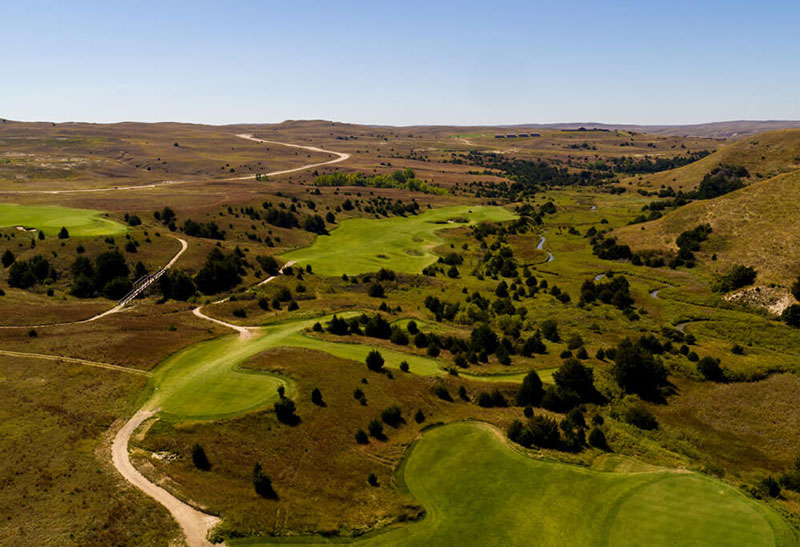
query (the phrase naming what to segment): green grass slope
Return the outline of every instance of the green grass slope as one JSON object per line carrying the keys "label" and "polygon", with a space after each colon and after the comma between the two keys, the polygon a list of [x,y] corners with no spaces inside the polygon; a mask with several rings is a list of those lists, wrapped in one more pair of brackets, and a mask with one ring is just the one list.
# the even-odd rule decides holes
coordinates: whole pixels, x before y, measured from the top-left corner
{"label": "green grass slope", "polygon": [[282,254],[285,261],[295,260],[301,267],[311,263],[314,272],[322,275],[337,276],[344,274],[360,274],[386,268],[400,272],[417,273],[435,261],[437,257],[431,250],[443,241],[435,232],[444,228],[462,225],[456,222],[448,222],[454,219],[466,219],[470,225],[483,221],[501,221],[513,219],[512,213],[500,207],[478,206],[454,206],[430,210],[416,216],[381,219],[354,218],[345,220],[327,236],[318,236],[310,247],[295,250]]}
{"label": "green grass slope", "polygon": [[800,129],[789,129],[758,134],[734,142],[696,162],[679,168],[642,177],[640,182],[635,183],[658,190],[662,185],[688,191],[697,188],[704,176],[721,163],[745,167],[750,174],[750,179],[745,179],[745,182],[762,180],[795,170],[800,169]]}
{"label": "green grass slope", "polygon": [[[338,357],[363,362],[373,346],[354,343],[334,342],[306,336],[303,331],[309,328],[318,320],[324,324],[331,317],[323,317],[316,319],[297,320],[253,329],[255,336],[243,340],[236,335],[225,336],[191,345],[168,358],[154,370],[148,408],[159,408],[166,414],[174,417],[196,419],[216,419],[266,407],[277,400],[277,387],[283,384],[290,392],[293,384],[289,379],[273,374],[248,370],[238,367],[241,363],[268,349],[280,347],[296,347],[319,350]],[[380,348],[387,368],[398,369],[402,361],[408,361],[410,373],[425,376],[443,376],[447,374],[443,363],[431,358]],[[521,382],[525,374],[519,373],[481,376],[462,372],[463,377],[486,381]],[[542,371],[542,379],[551,381],[553,370]]]}
{"label": "green grass slope", "polygon": [[[663,470],[624,472],[604,472],[557,462],[534,459],[512,449],[491,429],[475,424],[460,423],[429,430],[413,448],[401,471],[408,490],[427,509],[423,521],[393,528],[363,538],[359,543],[378,545],[582,545],[586,546],[685,545],[768,546],[797,545],[797,532],[769,507],[753,500],[726,484],[697,474]],[[246,544],[260,544],[252,539]]]}
{"label": "green grass slope", "polygon": [[57,235],[62,227],[66,227],[71,237],[110,236],[122,235],[126,233],[127,229],[124,225],[109,219],[101,217],[102,213],[98,211],[49,206],[20,205],[5,203],[0,203],[0,228],[21,226],[27,228],[35,228],[42,231],[47,235],[53,236]]}
{"label": "green grass slope", "polygon": [[759,282],[789,283],[800,274],[800,233],[793,222],[800,212],[800,170],[749,185],[742,189],[711,200],[696,201],[678,209],[656,221],[624,227],[613,232],[623,242],[629,244],[634,250],[675,248],[675,240],[679,234],[700,224],[709,223],[714,229],[708,242],[703,244],[704,254],[716,253],[719,259],[714,265],[722,272],[734,262],[755,267],[759,272]]}

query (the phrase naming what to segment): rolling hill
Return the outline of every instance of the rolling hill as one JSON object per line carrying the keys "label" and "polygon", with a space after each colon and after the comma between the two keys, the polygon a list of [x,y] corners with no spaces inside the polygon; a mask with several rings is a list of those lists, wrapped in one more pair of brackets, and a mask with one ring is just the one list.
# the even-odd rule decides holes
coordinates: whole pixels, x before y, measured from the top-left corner
{"label": "rolling hill", "polygon": [[800,129],[788,129],[760,134],[736,141],[726,146],[698,161],[679,168],[642,177],[633,182],[642,186],[657,189],[666,186],[679,190],[689,191],[695,189],[707,173],[720,164],[726,164],[746,167],[751,177],[744,182],[751,182],[767,179],[778,175],[800,169]]}
{"label": "rolling hill", "polygon": [[[676,249],[675,239],[682,232],[704,223],[710,224],[714,230],[699,256],[709,258],[712,253],[717,253],[716,271],[725,271],[733,262],[755,267],[759,273],[759,284],[771,282],[787,285],[800,274],[800,234],[794,222],[800,212],[800,169],[754,183],[737,191],[709,200],[695,201],[655,221],[624,227],[613,232],[620,241],[628,244],[636,251],[648,249]],[[758,137],[763,143],[766,138]]]}

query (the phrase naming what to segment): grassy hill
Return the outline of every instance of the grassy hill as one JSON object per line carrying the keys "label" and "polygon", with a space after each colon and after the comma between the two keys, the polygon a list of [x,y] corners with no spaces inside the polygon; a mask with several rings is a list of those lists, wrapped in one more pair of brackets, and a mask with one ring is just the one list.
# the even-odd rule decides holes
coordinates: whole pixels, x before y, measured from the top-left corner
{"label": "grassy hill", "polygon": [[707,173],[720,164],[727,164],[745,167],[750,174],[749,182],[767,179],[800,168],[800,129],[789,129],[760,134],[736,141],[700,160],[680,168],[637,178],[635,184],[656,189],[667,186],[688,191],[696,188]]}
{"label": "grassy hill", "polygon": [[662,218],[645,224],[628,226],[615,231],[616,236],[635,250],[676,248],[675,239],[682,232],[704,223],[710,224],[714,231],[699,256],[715,253],[719,256],[714,268],[723,270],[733,263],[751,265],[759,271],[759,282],[788,283],[800,274],[800,234],[792,225],[800,207],[800,170],[751,184],[742,189],[711,200],[696,201],[678,209]]}

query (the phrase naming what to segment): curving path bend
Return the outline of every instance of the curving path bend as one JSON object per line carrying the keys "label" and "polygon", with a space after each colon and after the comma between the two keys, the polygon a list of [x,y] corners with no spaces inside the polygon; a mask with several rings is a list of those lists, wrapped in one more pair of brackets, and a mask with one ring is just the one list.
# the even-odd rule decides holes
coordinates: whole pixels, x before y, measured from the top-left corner
{"label": "curving path bend", "polygon": [[[545,236],[541,236],[541,238],[539,242],[536,247],[537,250],[544,250],[543,247],[546,240]],[[546,251],[548,255],[548,259],[545,261],[548,263],[553,261],[554,257],[552,253],[548,251]]]}
{"label": "curving path bend", "polygon": [[140,473],[131,463],[128,448],[129,440],[134,431],[144,422],[156,413],[157,410],[140,410],[130,418],[117,433],[112,444],[112,460],[113,464],[123,477],[134,486],[163,505],[171,514],[180,526],[189,547],[204,547],[212,545],[207,538],[208,532],[219,522],[220,518],[201,512],[175,497],[164,489],[151,482]]}
{"label": "curving path bend", "polygon": [[[148,189],[202,182],[226,182],[244,180],[254,180],[256,174],[229,178],[208,180],[204,181],[195,179],[179,180],[167,180],[141,185],[98,188],[60,190],[0,190],[0,194],[44,194],[48,195],[90,193],[100,193],[116,191],[126,191]],[[249,134],[236,134],[237,137],[255,142],[266,144],[272,144],[316,152],[336,155],[337,157],[329,161],[307,164],[294,168],[266,173],[264,175],[268,177],[292,173],[344,161],[350,158],[351,154],[322,149],[318,147],[286,143],[256,138]]]}

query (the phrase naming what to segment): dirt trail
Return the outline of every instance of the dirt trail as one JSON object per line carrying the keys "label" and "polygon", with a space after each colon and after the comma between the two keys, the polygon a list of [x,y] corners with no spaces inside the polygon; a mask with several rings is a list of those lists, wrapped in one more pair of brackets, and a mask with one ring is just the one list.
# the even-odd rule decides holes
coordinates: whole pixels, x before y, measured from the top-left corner
{"label": "dirt trail", "polygon": [[129,440],[134,431],[144,422],[155,414],[158,410],[139,410],[117,433],[112,444],[112,460],[113,464],[123,477],[134,486],[166,507],[181,528],[189,547],[213,545],[206,539],[209,531],[219,522],[219,518],[202,512],[183,502],[162,488],[150,482],[134,467],[130,460],[128,449]]}
{"label": "dirt trail", "polygon": [[[191,179],[183,180],[167,180],[141,185],[83,189],[53,190],[0,190],[0,194],[64,194],[87,193],[99,193],[117,191],[124,191],[148,189],[153,189],[162,187],[205,182],[226,182],[244,180],[254,180],[256,175],[245,175],[245,176],[206,180]],[[276,171],[263,174],[269,177],[292,173],[344,161],[350,158],[351,154],[326,150],[318,147],[293,144],[255,138],[249,134],[238,134],[236,137],[264,144],[272,144],[316,152],[336,155],[338,157],[328,161],[302,165],[298,167],[289,169]]]}
{"label": "dirt trail", "polygon": [[[0,329],[22,329],[41,328],[53,326],[58,326],[80,324],[92,322],[107,316],[121,311],[132,299],[126,301],[118,304],[112,308],[106,311],[86,319],[75,321],[59,323],[51,323],[32,325],[0,325]],[[188,244],[184,239],[174,236],[170,236],[181,243],[181,248],[164,267],[159,270],[156,275],[160,276],[173,266],[179,258],[188,248]]]}
{"label": "dirt trail", "polygon": [[[233,324],[204,314],[202,311],[203,305],[192,309],[193,314],[198,317],[238,331],[240,340],[246,340],[252,337],[251,327],[246,327]],[[280,275],[282,275],[285,269],[293,265],[295,261],[288,262],[280,269],[278,274],[270,276],[257,284],[256,287],[269,283]],[[231,297],[227,297],[211,303],[210,305],[219,304],[228,301]]]}
{"label": "dirt trail", "polygon": [[61,362],[78,364],[133,374],[144,376],[151,376],[150,372],[102,362],[93,361],[77,358],[59,356],[46,354],[19,352],[7,350],[0,350],[0,355],[12,357],[33,358]]}

